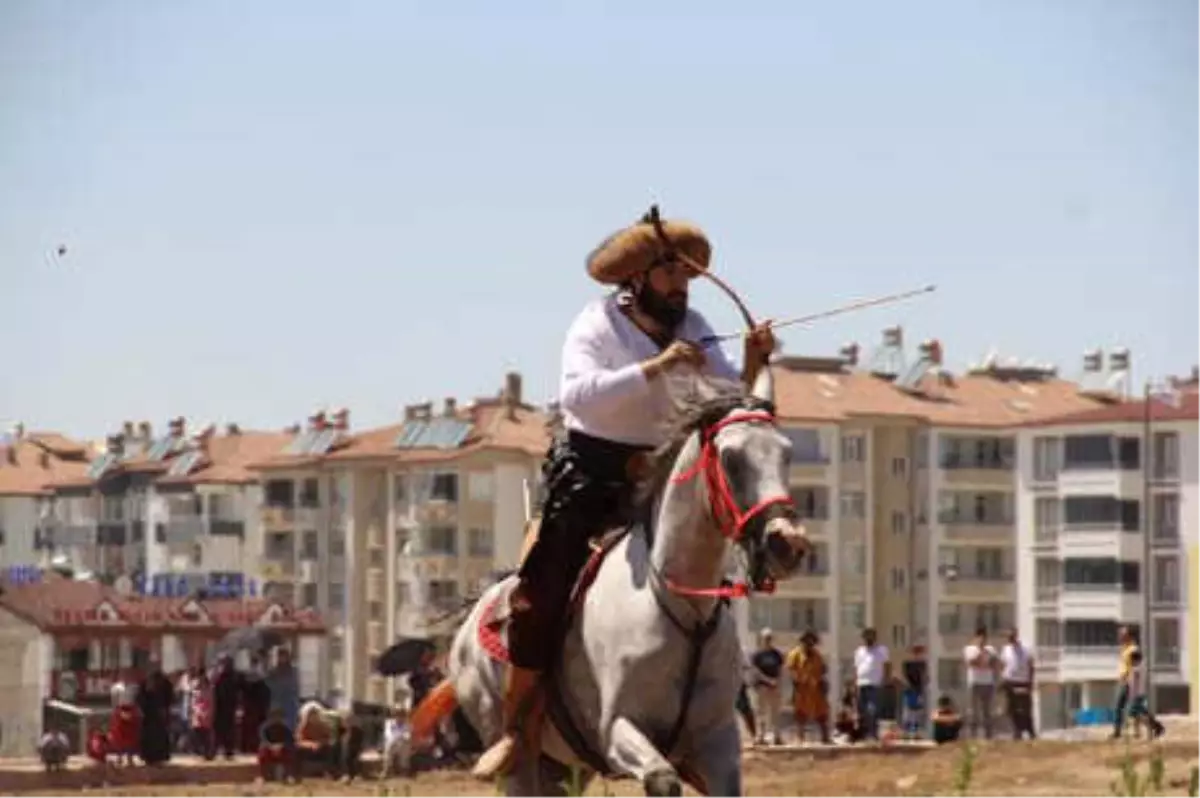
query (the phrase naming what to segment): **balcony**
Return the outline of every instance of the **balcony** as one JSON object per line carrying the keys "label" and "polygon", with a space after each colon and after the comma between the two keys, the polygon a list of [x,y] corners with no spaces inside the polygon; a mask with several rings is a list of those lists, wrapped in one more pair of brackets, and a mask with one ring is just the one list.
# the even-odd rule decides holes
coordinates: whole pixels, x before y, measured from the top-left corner
{"label": "balcony", "polygon": [[1132,498],[1140,497],[1142,490],[1142,472],[1136,468],[1099,467],[1080,466],[1072,468],[1065,467],[1060,471],[1058,483],[1060,491],[1063,495],[1078,494],[1107,494]]}
{"label": "balcony", "polygon": [[285,554],[272,552],[261,556],[259,564],[261,577],[265,580],[274,581],[290,581],[295,579],[296,573],[296,562],[294,558]]}
{"label": "balcony", "polygon": [[210,518],[210,534],[217,537],[230,537],[245,538],[245,524],[242,519],[232,518],[218,518]]}
{"label": "balcony", "polygon": [[793,483],[822,482],[826,481],[830,474],[830,459],[826,455],[819,453],[805,453],[793,451],[789,472],[789,481]]}
{"label": "balcony", "polygon": [[779,598],[804,597],[825,597],[829,588],[829,576],[824,574],[801,574],[777,583],[775,596]]}
{"label": "balcony", "polygon": [[821,518],[800,518],[799,522],[803,527],[807,536],[817,538],[824,539],[828,537],[829,531],[829,522],[827,518],[819,517]]}
{"label": "balcony", "polygon": [[203,517],[198,515],[172,515],[166,522],[156,524],[156,541],[168,545],[194,543],[207,532]]}
{"label": "balcony", "polygon": [[992,458],[981,459],[963,458],[948,452],[939,458],[942,481],[946,486],[966,487],[1006,488],[1012,486],[1014,479],[1014,467],[1011,461]]}
{"label": "balcony", "polygon": [[941,512],[938,516],[938,523],[943,526],[943,539],[950,541],[1001,544],[1011,543],[1016,539],[1013,521],[1000,518],[990,518],[981,520],[974,516],[957,512]]}
{"label": "balcony", "polygon": [[946,600],[961,599],[970,599],[994,602],[1011,602],[1015,594],[1015,582],[1011,577],[1003,579],[990,579],[974,578],[970,576],[961,576],[955,579],[943,579],[943,596]]}
{"label": "balcony", "polygon": [[1142,538],[1134,531],[1122,530],[1120,523],[1106,524],[1065,525],[1058,539],[1058,548],[1060,555],[1065,558],[1109,558],[1128,561],[1140,560],[1142,553]]}
{"label": "balcony", "polygon": [[458,520],[458,505],[456,501],[438,498],[433,498],[417,506],[415,510],[415,518],[419,524],[456,524]]}
{"label": "balcony", "polygon": [[1115,621],[1119,623],[1139,623],[1143,615],[1144,599],[1141,593],[1127,592],[1118,584],[1065,583],[1061,587],[1059,602],[1059,612],[1065,617],[1082,620],[1094,620]]}
{"label": "balcony", "polygon": [[1047,664],[1056,663],[1060,680],[1069,681],[1110,680],[1114,678],[1119,657],[1119,646],[1071,646],[1049,647],[1038,646],[1039,668],[1044,660]]}
{"label": "balcony", "polygon": [[126,521],[101,521],[96,528],[96,545],[103,546],[125,546],[128,540]]}

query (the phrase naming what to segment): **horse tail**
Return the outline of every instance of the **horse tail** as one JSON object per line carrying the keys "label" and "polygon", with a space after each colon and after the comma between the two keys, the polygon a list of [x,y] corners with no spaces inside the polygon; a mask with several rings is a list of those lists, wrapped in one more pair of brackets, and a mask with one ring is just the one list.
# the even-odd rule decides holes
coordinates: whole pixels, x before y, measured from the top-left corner
{"label": "horse tail", "polygon": [[458,708],[458,698],[452,682],[448,679],[444,679],[427,694],[414,710],[411,717],[412,739],[417,740],[429,740],[442,721]]}

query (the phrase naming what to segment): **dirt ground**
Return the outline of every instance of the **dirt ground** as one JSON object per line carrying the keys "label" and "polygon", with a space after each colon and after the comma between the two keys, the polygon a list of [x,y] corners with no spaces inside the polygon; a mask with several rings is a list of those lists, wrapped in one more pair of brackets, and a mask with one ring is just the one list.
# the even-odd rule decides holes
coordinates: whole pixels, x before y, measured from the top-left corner
{"label": "dirt ground", "polygon": [[[957,795],[967,756],[965,743],[917,754],[887,754],[876,752],[858,752],[824,759],[805,752],[747,752],[744,759],[746,795],[862,795]],[[1128,749],[1121,743],[1039,741],[1035,743],[996,742],[978,745],[966,794],[1026,796],[1113,795],[1113,783],[1121,783],[1120,767]],[[381,782],[372,780],[347,785],[312,779],[298,785],[204,784],[117,787],[91,794],[140,796],[231,795],[276,796],[422,795],[441,796],[490,794],[464,772],[443,772]],[[1192,739],[1157,744],[1165,767],[1161,793],[1149,788],[1145,794],[1186,795],[1190,771],[1197,763],[1197,743]],[[644,794],[634,781],[595,782],[586,794],[624,796]],[[1147,774],[1153,746],[1144,742],[1131,745],[1128,750],[1141,776]]]}

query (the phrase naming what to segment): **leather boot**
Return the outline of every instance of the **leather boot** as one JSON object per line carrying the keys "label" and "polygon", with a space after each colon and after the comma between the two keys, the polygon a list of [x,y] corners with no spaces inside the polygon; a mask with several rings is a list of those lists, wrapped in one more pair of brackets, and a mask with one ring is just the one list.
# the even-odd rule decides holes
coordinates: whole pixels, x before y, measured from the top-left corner
{"label": "leather boot", "polygon": [[490,781],[511,771],[523,746],[536,741],[531,739],[534,728],[540,732],[541,702],[537,693],[541,673],[536,671],[510,666],[506,680],[502,709],[504,733],[502,737],[483,754],[476,763],[472,772],[476,778]]}

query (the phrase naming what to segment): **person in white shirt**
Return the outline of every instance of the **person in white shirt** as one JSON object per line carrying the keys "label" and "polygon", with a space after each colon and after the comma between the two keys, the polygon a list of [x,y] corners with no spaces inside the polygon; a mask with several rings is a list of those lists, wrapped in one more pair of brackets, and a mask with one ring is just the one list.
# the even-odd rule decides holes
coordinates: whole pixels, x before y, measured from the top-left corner
{"label": "person in white shirt", "polygon": [[[509,633],[510,663],[502,707],[505,735],[477,761],[474,776],[490,780],[509,771],[518,755],[518,725],[526,721],[532,738],[540,718],[536,708],[527,721],[518,716],[557,651],[558,631],[574,580],[590,554],[590,537],[629,520],[633,487],[632,466],[638,456],[664,442],[673,411],[663,375],[680,365],[691,365],[710,375],[735,379],[740,375],[719,347],[699,344],[714,333],[705,319],[688,305],[689,281],[710,264],[711,246],[703,231],[689,223],[659,219],[655,208],[641,221],[608,237],[587,257],[587,272],[594,279],[617,290],[588,304],[572,323],[563,346],[559,401],[565,433],[552,443],[542,470],[545,493],[540,530],[519,571],[519,584],[512,594]],[[742,380],[750,387],[776,345],[770,326],[762,325],[746,336]]]}
{"label": "person in white shirt", "polygon": [[380,778],[385,779],[398,772],[403,775],[410,775],[411,755],[411,730],[408,719],[408,710],[404,707],[398,705],[385,723],[383,745],[383,765]]}
{"label": "person in white shirt", "polygon": [[886,646],[876,643],[876,631],[872,628],[865,628],[862,633],[862,644],[854,651],[855,680],[857,691],[859,722],[863,737],[878,740],[878,727],[880,696],[881,687],[892,682],[890,654]]}
{"label": "person in white shirt", "polygon": [[1035,667],[1034,655],[1020,641],[1017,630],[1014,628],[1009,631],[1008,641],[1001,651],[1001,679],[1014,739],[1020,740],[1025,733],[1031,739],[1037,739],[1032,714],[1032,695]]}
{"label": "person in white shirt", "polygon": [[987,739],[991,739],[993,734],[992,715],[996,682],[996,672],[1000,663],[995,648],[987,643],[987,627],[981,626],[976,629],[974,640],[964,647],[963,655],[967,670],[967,683],[970,696],[970,725],[973,737],[977,737],[981,726]]}

